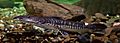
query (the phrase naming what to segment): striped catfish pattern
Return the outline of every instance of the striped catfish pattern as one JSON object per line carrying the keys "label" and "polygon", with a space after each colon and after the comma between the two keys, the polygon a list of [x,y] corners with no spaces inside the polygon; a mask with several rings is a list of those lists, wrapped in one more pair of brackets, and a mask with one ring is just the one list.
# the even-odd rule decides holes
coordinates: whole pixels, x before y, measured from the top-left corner
{"label": "striped catfish pattern", "polygon": [[64,20],[57,17],[43,17],[29,16],[16,16],[14,19],[20,20],[24,22],[27,22],[36,24],[40,26],[48,27],[48,29],[51,27],[55,27],[61,30],[71,31],[78,32],[85,31],[88,30],[86,31],[93,30],[94,30],[95,26],[93,25],[86,25],[82,22],[76,22]]}

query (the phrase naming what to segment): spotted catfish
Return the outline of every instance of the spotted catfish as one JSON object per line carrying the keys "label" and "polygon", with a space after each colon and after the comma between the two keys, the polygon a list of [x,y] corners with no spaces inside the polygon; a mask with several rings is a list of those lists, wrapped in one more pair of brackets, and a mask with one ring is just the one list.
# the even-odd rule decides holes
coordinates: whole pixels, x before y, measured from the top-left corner
{"label": "spotted catfish", "polygon": [[82,22],[75,22],[61,19],[58,17],[43,17],[29,16],[17,16],[13,18],[24,22],[36,24],[38,26],[47,28],[46,27],[49,29],[57,29],[67,31],[73,32],[77,32],[81,33],[88,32],[92,30],[95,30],[93,29],[97,26],[91,25],[86,25]]}

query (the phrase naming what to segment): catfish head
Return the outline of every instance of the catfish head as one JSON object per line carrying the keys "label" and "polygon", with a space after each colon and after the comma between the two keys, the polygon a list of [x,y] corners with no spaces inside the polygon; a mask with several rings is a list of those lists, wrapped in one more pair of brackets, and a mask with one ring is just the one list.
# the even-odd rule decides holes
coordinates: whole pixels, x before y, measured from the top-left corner
{"label": "catfish head", "polygon": [[44,18],[40,17],[32,16],[27,16],[29,15],[25,16],[17,16],[12,19],[18,20],[29,23],[37,23],[41,24],[45,22]]}

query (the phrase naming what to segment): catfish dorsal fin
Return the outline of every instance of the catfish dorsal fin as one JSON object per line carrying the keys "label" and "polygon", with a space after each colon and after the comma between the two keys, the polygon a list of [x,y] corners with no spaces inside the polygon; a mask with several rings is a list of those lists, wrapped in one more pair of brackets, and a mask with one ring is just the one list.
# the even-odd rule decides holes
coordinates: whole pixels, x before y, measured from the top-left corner
{"label": "catfish dorsal fin", "polygon": [[80,21],[86,18],[86,16],[84,15],[79,15],[74,17],[73,17],[70,19],[66,19],[69,21],[76,21],[74,22],[78,21],[80,22]]}

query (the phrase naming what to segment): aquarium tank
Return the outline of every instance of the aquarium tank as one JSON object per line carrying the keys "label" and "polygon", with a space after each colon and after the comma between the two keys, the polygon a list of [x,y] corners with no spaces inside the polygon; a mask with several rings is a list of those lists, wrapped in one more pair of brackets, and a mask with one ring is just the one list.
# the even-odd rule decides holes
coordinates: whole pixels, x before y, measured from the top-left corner
{"label": "aquarium tank", "polygon": [[120,7],[120,1],[118,0],[0,0],[0,43],[120,43]]}

